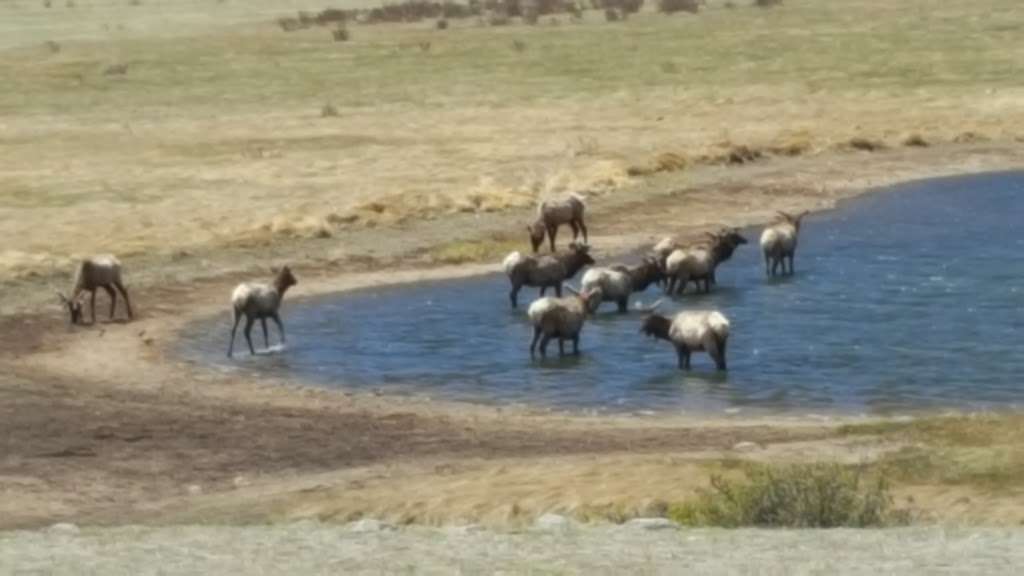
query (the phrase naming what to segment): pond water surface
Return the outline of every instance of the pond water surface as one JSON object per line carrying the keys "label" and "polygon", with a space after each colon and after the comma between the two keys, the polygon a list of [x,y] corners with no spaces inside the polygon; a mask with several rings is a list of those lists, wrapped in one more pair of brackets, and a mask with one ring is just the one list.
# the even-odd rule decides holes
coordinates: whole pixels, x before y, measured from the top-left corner
{"label": "pond water surface", "polygon": [[[508,279],[500,275],[381,288],[286,302],[283,312],[290,346],[268,355],[223,357],[230,327],[227,315],[189,328],[183,341],[187,357],[228,370],[294,376],[323,386],[422,394],[433,397],[489,403],[513,402],[572,409],[718,411],[733,408],[780,411],[888,412],[919,409],[1013,407],[1024,399],[1024,356],[1020,347],[1024,312],[1024,173],[1000,173],[907,183],[849,202],[837,210],[807,217],[802,230],[794,278],[766,279],[756,242],[759,230],[746,231],[751,242],[718,270],[718,285],[712,295],[685,295],[660,307],[664,311],[715,307],[732,320],[728,373],[717,373],[705,354],[695,355],[692,372],[677,371],[675,354],[668,343],[646,339],[638,333],[641,313],[617,314],[610,303],[584,328],[580,357],[552,358],[532,361],[527,350],[532,332],[524,312],[537,290],[523,289],[519,311],[508,308]],[[662,296],[654,287],[636,298],[648,303]]]}

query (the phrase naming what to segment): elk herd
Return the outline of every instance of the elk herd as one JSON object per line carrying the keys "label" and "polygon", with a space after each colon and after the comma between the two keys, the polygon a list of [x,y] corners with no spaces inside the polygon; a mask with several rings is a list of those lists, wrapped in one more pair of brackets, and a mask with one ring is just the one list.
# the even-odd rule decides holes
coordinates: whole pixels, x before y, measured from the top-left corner
{"label": "elk herd", "polygon": [[[614,303],[620,313],[628,312],[630,295],[647,290],[652,285],[660,286],[669,297],[683,295],[691,282],[696,292],[710,292],[715,283],[715,268],[730,259],[737,248],[748,242],[737,229],[723,229],[689,241],[672,236],[661,239],[637,265],[597,266],[589,250],[584,198],[576,193],[558,201],[540,203],[536,220],[527,226],[532,253],[511,252],[502,263],[511,285],[509,296],[511,307],[517,308],[519,291],[524,287],[538,287],[540,298],[530,303],[526,314],[533,331],[529,354],[545,356],[551,339],[557,340],[560,353],[565,354],[565,341],[571,342],[573,354],[578,354],[580,334],[588,317],[606,302]],[[645,309],[640,333],[670,342],[676,350],[680,369],[689,369],[692,352],[707,352],[719,370],[725,370],[730,323],[726,316],[719,310],[685,310],[669,318],[656,313],[659,302]],[[265,346],[269,346],[267,319],[274,321],[283,344],[286,332],[278,312],[286,291],[298,282],[287,265],[279,270],[271,283],[240,283],[231,294],[232,325],[227,356],[232,356],[238,324],[245,317],[244,336],[251,354],[256,354],[250,334],[257,319],[261,324]],[[96,323],[95,304],[97,289],[103,289],[110,298],[110,319],[114,319],[118,293],[122,297],[129,320],[133,315],[129,296],[122,279],[122,265],[115,256],[106,255],[87,258],[78,264],[70,297],[58,292],[61,305],[67,309],[72,324],[84,323],[83,297],[89,292],[91,322]],[[759,239],[767,276],[794,274],[794,257],[803,213],[795,215],[779,211],[777,220],[766,227]],[[569,225],[574,236],[565,251],[556,251],[556,239],[560,226]],[[588,265],[577,290],[566,284]],[[551,253],[540,254],[546,237]],[[553,289],[555,296],[546,296],[546,290]],[[563,296],[563,287],[570,293]]]}
{"label": "elk herd", "polygon": [[[525,286],[540,288],[540,297],[529,306],[527,316],[534,330],[529,353],[545,356],[551,339],[558,340],[560,354],[564,354],[565,341],[571,341],[574,354],[578,354],[580,335],[588,316],[596,311],[603,302],[614,302],[620,313],[628,312],[630,295],[644,291],[653,284],[660,285],[668,296],[680,296],[692,282],[696,292],[709,293],[716,282],[715,269],[731,258],[736,249],[747,242],[737,229],[724,229],[690,241],[671,236],[661,239],[638,265],[593,266],[583,274],[579,290],[564,286],[572,294],[563,298],[561,288],[583,268],[595,264],[587,244],[587,230],[584,220],[585,205],[581,196],[573,194],[561,201],[540,203],[536,221],[527,227],[533,252],[530,256],[514,251],[505,258],[503,267],[511,283],[510,300],[512,307],[517,307],[519,290]],[[670,342],[676,350],[680,369],[689,369],[692,352],[707,352],[719,370],[727,370],[726,351],[730,327],[728,318],[718,310],[683,311],[670,318],[655,313],[659,302],[646,310],[640,333]],[[807,212],[795,215],[779,211],[777,220],[765,228],[759,240],[767,275],[792,275],[794,271],[794,258],[801,221]],[[570,225],[574,239],[563,253],[555,250],[555,239],[560,225]],[[552,252],[546,255],[538,254],[546,235]],[[554,288],[556,297],[544,296],[547,288]],[[582,231],[584,243],[576,242]]]}

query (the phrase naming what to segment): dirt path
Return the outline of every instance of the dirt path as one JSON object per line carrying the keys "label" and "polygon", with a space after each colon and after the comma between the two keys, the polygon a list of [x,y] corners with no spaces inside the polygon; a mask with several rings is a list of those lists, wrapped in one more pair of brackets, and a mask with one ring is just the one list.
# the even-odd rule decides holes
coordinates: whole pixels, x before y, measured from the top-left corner
{"label": "dirt path", "polygon": [[[502,525],[551,509],[576,511],[614,507],[643,512],[659,498],[687,496],[702,477],[700,459],[727,453],[738,442],[755,442],[764,453],[858,458],[878,449],[837,442],[829,425],[813,422],[749,422],[741,415],[717,422],[667,417],[590,417],[519,408],[494,408],[307,389],[294,382],[242,379],[184,363],[171,347],[180,328],[203,316],[224,313],[225,296],[236,279],[254,274],[255,252],[221,275],[205,267],[189,276],[173,261],[138,276],[132,287],[140,316],[135,322],[69,329],[55,309],[35,305],[46,283],[12,292],[12,298],[36,311],[0,317],[0,492],[0,528],[37,526],[68,519],[80,522],[246,521],[300,517],[346,518],[372,512],[402,521],[438,523],[464,518]],[[826,208],[871,186],[914,177],[1024,166],[1024,151],[1009,143],[767,161],[740,167],[715,167],[653,178],[641,193],[594,202],[593,242],[602,255],[636,247],[665,232],[689,232],[726,223],[740,225],[764,220],[777,209]],[[423,222],[400,228],[372,229],[342,240],[353,257],[326,261],[307,244],[287,245],[271,255],[294,262],[300,283],[293,297],[390,283],[473,274],[493,268],[493,264],[437,267],[424,250],[454,237],[474,239],[517,228],[526,214],[513,212],[453,222]],[[374,246],[374,259],[359,258],[359,248]],[[693,481],[678,481],[681,471],[693,472]],[[208,255],[211,263],[237,254]]]}

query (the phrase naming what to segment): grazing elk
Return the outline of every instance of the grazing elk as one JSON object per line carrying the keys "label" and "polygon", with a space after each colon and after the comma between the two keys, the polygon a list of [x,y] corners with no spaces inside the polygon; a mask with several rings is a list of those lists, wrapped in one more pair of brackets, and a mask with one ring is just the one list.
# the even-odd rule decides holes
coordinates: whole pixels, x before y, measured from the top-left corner
{"label": "grazing elk", "polygon": [[538,208],[538,217],[533,223],[527,226],[532,248],[534,253],[538,252],[546,235],[549,240],[551,252],[555,252],[555,245],[558,228],[564,224],[568,224],[573,230],[573,242],[577,241],[578,236],[582,232],[584,245],[588,242],[588,231],[584,222],[585,198],[577,194],[570,194],[567,198],[552,202],[547,201],[541,202]]}
{"label": "grazing elk", "polygon": [[129,319],[133,318],[133,314],[128,293],[124,286],[122,278],[122,266],[119,260],[111,255],[100,255],[84,259],[79,265],[77,269],[70,298],[58,291],[58,296],[61,302],[68,310],[71,324],[81,324],[83,313],[80,297],[85,292],[90,292],[90,300],[91,322],[96,323],[95,303],[97,289],[101,288],[106,291],[110,299],[110,308],[109,319],[114,319],[118,291],[123,297],[126,310]]}

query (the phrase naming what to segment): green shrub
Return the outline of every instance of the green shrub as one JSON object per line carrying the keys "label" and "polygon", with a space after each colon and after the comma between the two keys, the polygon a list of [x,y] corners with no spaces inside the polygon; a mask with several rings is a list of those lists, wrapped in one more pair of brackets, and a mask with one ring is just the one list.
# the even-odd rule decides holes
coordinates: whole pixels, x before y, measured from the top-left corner
{"label": "green shrub", "polygon": [[859,469],[833,464],[802,464],[777,467],[750,465],[743,480],[732,480],[719,475],[712,476],[710,489],[702,491],[695,499],[672,507],[668,514],[673,521],[692,526],[716,526],[733,528],[747,526],[816,528],[881,526],[905,522],[905,514],[892,510],[892,501],[887,484],[883,477],[870,481],[864,479]]}

